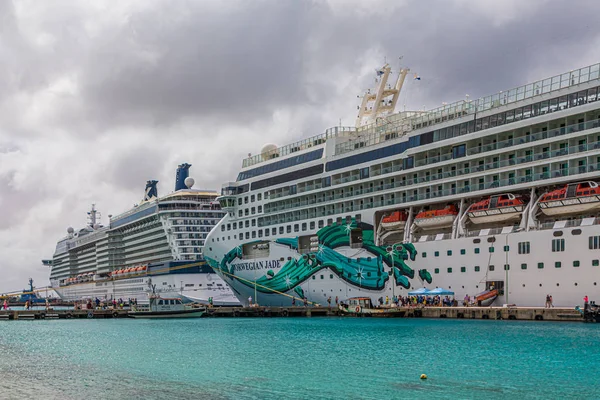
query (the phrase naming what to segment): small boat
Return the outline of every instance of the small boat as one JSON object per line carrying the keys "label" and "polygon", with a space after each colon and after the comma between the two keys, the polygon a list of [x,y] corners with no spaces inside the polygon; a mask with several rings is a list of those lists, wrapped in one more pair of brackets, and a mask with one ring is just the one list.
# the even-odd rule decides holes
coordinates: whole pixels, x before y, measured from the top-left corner
{"label": "small boat", "polygon": [[400,211],[395,211],[383,217],[381,224],[382,227],[387,230],[403,230],[405,226],[407,219],[407,213]]}
{"label": "small boat", "polygon": [[194,318],[201,317],[206,312],[206,308],[195,308],[184,305],[181,299],[177,298],[165,298],[155,295],[151,295],[149,298],[149,305],[139,305],[133,310],[128,312],[128,316],[135,318]]}
{"label": "small boat", "polygon": [[495,195],[471,205],[467,211],[470,221],[476,224],[495,223],[508,221],[520,218],[521,215],[524,209],[524,202],[522,198],[509,193],[507,194]]}
{"label": "small boat", "polygon": [[590,181],[574,183],[565,185],[564,187],[547,193],[541,196],[539,201],[539,205],[543,213],[548,216],[586,212],[600,208],[600,188],[597,182]]}
{"label": "small boat", "polygon": [[498,289],[493,289],[491,290],[487,290],[476,295],[475,298],[476,302],[478,306],[490,306],[495,300],[498,297],[499,293]]}
{"label": "small boat", "polygon": [[444,208],[439,210],[435,210],[423,211],[417,214],[414,221],[415,225],[423,229],[431,229],[451,227],[458,213],[458,211],[454,205],[449,205]]}
{"label": "small boat", "polygon": [[374,308],[370,298],[366,297],[352,297],[346,302],[339,305],[338,307],[342,314],[358,316],[384,317],[401,316],[405,315],[405,310],[401,310],[397,308]]}

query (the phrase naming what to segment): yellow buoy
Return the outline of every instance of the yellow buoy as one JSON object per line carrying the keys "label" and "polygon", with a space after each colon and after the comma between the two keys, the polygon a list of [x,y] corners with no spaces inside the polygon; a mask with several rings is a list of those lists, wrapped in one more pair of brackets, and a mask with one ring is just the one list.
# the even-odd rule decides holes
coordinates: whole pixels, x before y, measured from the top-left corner
{"label": "yellow buoy", "polygon": [[425,374],[421,374],[420,379],[424,380],[427,379],[427,375]]}

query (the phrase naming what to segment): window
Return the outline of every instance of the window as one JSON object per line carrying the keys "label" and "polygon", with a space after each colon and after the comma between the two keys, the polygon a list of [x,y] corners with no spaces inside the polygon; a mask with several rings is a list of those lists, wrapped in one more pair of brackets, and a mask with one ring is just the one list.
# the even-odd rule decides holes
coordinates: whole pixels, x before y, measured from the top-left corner
{"label": "window", "polygon": [[324,227],[324,220],[319,220],[318,223],[318,228],[320,229]]}
{"label": "window", "polygon": [[284,228],[285,227],[281,226],[279,228],[279,233],[280,235],[284,234]]}
{"label": "window", "polygon": [[439,268],[435,268],[434,271],[435,274],[439,274]]}
{"label": "window", "polygon": [[452,250],[447,250],[447,254],[448,256],[452,256]]}
{"label": "window", "polygon": [[294,224],[294,232],[299,232],[299,224]]}
{"label": "window", "polygon": [[249,228],[250,221],[248,220],[246,220],[245,223],[245,227],[248,228]]}
{"label": "window", "polygon": [[530,242],[519,242],[518,245],[518,254],[529,254],[530,252]]}
{"label": "window", "polygon": [[596,259],[595,259],[593,260],[592,261],[592,266],[599,266],[600,264],[600,260]]}
{"label": "window", "polygon": [[450,267],[446,269],[448,270],[447,271],[448,273],[452,273],[452,268]]}
{"label": "window", "polygon": [[[319,149],[299,156],[292,157],[243,172],[240,172],[237,180],[240,181],[286,168],[300,164],[320,159],[323,154],[323,149]],[[271,157],[276,157],[274,153]]]}
{"label": "window", "polygon": [[489,271],[493,271],[495,270],[495,266],[493,265],[489,265],[488,269]]}
{"label": "window", "polygon": [[256,226],[256,219],[252,219],[251,224],[252,227]]}
{"label": "window", "polygon": [[302,231],[306,231],[307,229],[307,225],[306,223],[302,223],[301,228]]}
{"label": "window", "polygon": [[464,267],[461,267],[461,272],[466,272],[466,267],[462,266]]}
{"label": "window", "polygon": [[439,251],[435,251],[434,255],[435,257],[439,257]]}
{"label": "window", "polygon": [[542,262],[540,262],[538,264],[537,263],[538,269],[543,269],[544,267],[544,263]]}
{"label": "window", "polygon": [[589,249],[595,249],[593,250],[600,249],[600,236],[590,236],[589,239]]}
{"label": "window", "polygon": [[315,229],[315,221],[311,221],[309,225],[310,229],[313,230]]}
{"label": "window", "polygon": [[293,226],[289,225],[286,227],[286,231],[287,233],[291,233],[292,229],[292,227]]}
{"label": "window", "polygon": [[522,265],[521,263],[521,268],[522,270],[526,270],[527,268],[527,264],[523,263]]}
{"label": "window", "polygon": [[466,254],[466,250],[465,249],[461,249],[460,252],[461,255],[465,255]]}
{"label": "window", "polygon": [[582,231],[581,229],[574,229],[571,231],[572,235],[581,235]]}
{"label": "window", "polygon": [[251,195],[250,200],[250,202],[255,202],[255,195]]}
{"label": "window", "polygon": [[257,212],[260,213],[262,213],[262,207],[260,204],[257,208]]}
{"label": "window", "polygon": [[480,253],[480,249],[479,248],[475,248],[474,251],[475,254],[479,254]]}
{"label": "window", "polygon": [[510,270],[510,266],[509,264],[505,264],[504,266],[504,270],[506,270],[506,271]]}
{"label": "window", "polygon": [[452,158],[456,159],[457,158],[465,157],[466,155],[466,145],[464,144],[463,144],[453,147],[452,148]]}
{"label": "window", "polygon": [[505,245],[504,247],[504,251],[507,252],[509,251],[509,245]]}
{"label": "window", "polygon": [[579,267],[580,265],[580,261],[576,260],[574,260],[573,263],[573,267]]}
{"label": "window", "polygon": [[353,248],[362,248],[363,246],[363,234],[362,229],[352,229],[350,233],[350,247]]}
{"label": "window", "polygon": [[475,272],[480,272],[480,267],[479,266],[475,266],[474,269]]}
{"label": "window", "polygon": [[565,240],[563,239],[553,239],[552,242],[552,252],[561,252],[565,251]]}
{"label": "window", "polygon": [[555,268],[561,268],[561,263],[560,261],[556,261],[555,264]]}
{"label": "window", "polygon": [[256,231],[252,231],[252,238],[256,238]]}
{"label": "window", "polygon": [[249,233],[250,232],[245,232],[245,238],[248,239],[250,238]]}
{"label": "window", "polygon": [[490,253],[494,253],[494,247],[490,247],[489,250]]}
{"label": "window", "polygon": [[422,253],[422,258],[426,258],[427,257],[427,253],[425,252]]}
{"label": "window", "polygon": [[257,208],[253,207],[251,209],[251,213],[253,216],[256,212],[256,209]]}

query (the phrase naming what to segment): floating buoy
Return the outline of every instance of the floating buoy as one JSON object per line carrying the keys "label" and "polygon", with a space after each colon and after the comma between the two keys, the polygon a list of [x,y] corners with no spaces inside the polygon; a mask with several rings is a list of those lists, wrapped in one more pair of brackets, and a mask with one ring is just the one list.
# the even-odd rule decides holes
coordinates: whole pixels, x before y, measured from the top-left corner
{"label": "floating buoy", "polygon": [[420,379],[424,380],[427,379],[427,375],[425,374],[421,374]]}

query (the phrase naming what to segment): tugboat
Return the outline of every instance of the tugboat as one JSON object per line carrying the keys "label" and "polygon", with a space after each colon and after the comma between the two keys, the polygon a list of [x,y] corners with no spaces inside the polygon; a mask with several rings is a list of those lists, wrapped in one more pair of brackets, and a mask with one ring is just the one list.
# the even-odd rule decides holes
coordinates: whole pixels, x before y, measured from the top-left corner
{"label": "tugboat", "polygon": [[568,184],[561,188],[542,195],[539,201],[539,205],[543,213],[548,216],[585,212],[600,208],[600,188],[597,182],[590,181]]}
{"label": "tugboat", "polygon": [[520,218],[521,215],[524,209],[524,202],[522,198],[509,193],[507,194],[495,195],[471,205],[467,211],[470,221],[475,224],[479,224],[503,222]]}
{"label": "tugboat", "polygon": [[429,229],[446,228],[451,227],[458,213],[455,205],[451,204],[442,209],[436,210],[422,211],[416,215],[414,223],[417,226],[423,229]]}

